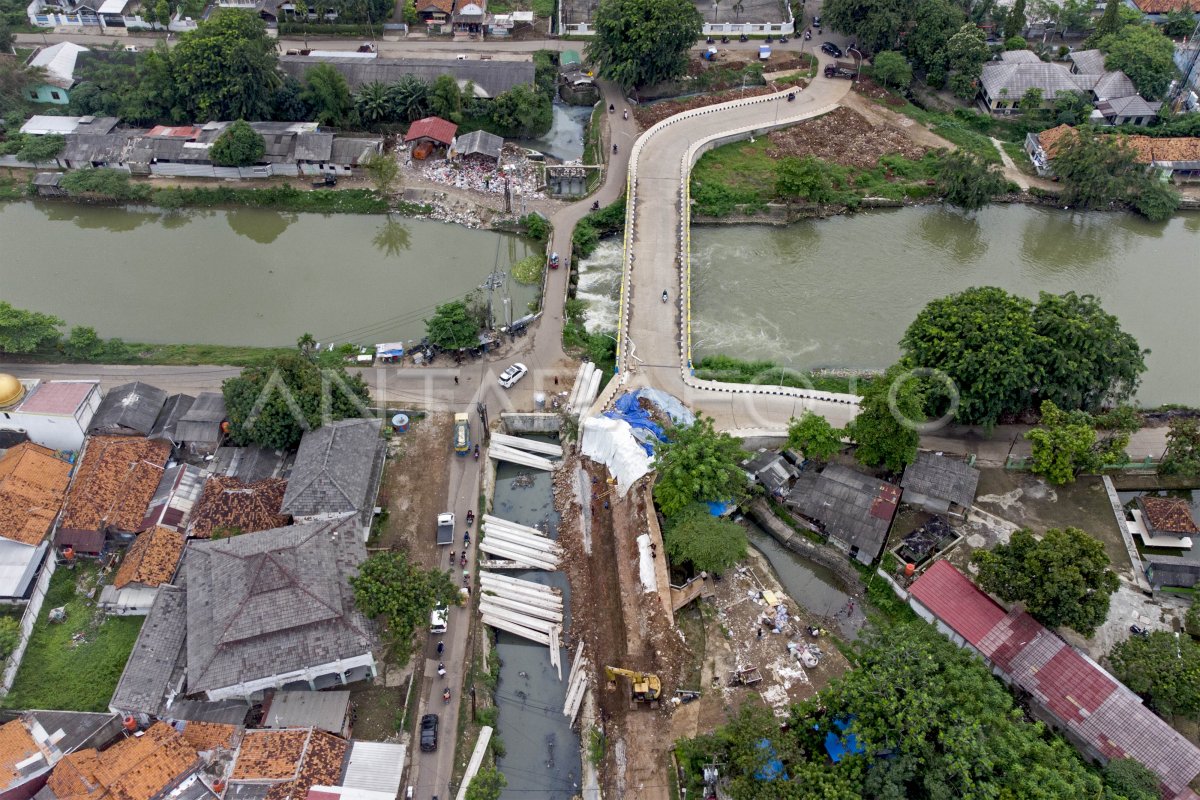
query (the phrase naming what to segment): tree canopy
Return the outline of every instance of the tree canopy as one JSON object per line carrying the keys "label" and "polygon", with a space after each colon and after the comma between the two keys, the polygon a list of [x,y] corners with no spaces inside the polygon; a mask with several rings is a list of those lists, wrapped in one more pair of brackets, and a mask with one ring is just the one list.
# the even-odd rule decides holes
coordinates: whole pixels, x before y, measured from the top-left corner
{"label": "tree canopy", "polygon": [[594,13],[595,35],[587,45],[586,56],[589,63],[595,66],[600,76],[612,80],[627,89],[649,85],[677,77],[686,70],[689,50],[700,36],[703,28],[702,17],[691,0],[601,0]]}
{"label": "tree canopy", "polygon": [[5,301],[0,301],[0,352],[9,353],[29,353],[44,345],[57,341],[60,335],[59,327],[65,324],[63,320],[55,316],[18,308]]}
{"label": "tree canopy", "polygon": [[1200,645],[1189,636],[1162,631],[1155,631],[1146,636],[1133,636],[1115,647],[1108,657],[1115,675],[1132,690],[1145,698],[1151,707],[1163,716],[1178,715],[1194,719],[1200,718]]}
{"label": "tree canopy", "polygon": [[358,574],[350,579],[357,608],[370,618],[383,618],[387,623],[386,638],[392,657],[401,665],[406,664],[411,651],[413,634],[421,626],[428,623],[432,611],[436,605],[459,605],[461,593],[448,572],[435,569],[423,569],[409,562],[407,554],[401,551],[387,551],[373,554],[360,566]]}
{"label": "tree canopy", "polygon": [[1063,410],[1095,410],[1105,403],[1123,401],[1133,394],[1145,369],[1144,354],[1133,337],[1121,330],[1118,319],[1103,311],[1095,297],[1071,292],[1061,295],[1041,294],[1037,305],[996,287],[978,287],[929,302],[906,331],[900,343],[911,366],[942,370],[954,381],[961,396],[956,418],[964,423],[994,425],[1004,417],[1026,411],[1042,399],[1051,399]]}
{"label": "tree canopy", "polygon": [[1186,477],[1200,476],[1200,420],[1195,417],[1175,417],[1168,422],[1167,444],[1165,454],[1158,468],[1159,473],[1165,475],[1178,475]]}
{"label": "tree canopy", "polygon": [[802,158],[786,157],[779,160],[776,166],[775,192],[789,202],[795,199],[805,199],[818,204],[830,202],[833,198],[833,186],[827,164],[810,155]]}
{"label": "tree canopy", "polygon": [[426,334],[432,344],[443,349],[450,350],[473,347],[478,345],[479,326],[468,310],[467,305],[464,301],[453,301],[438,306],[432,318],[426,320]]}
{"label": "tree canopy", "polygon": [[299,353],[287,353],[267,360],[258,365],[245,368],[239,376],[225,380],[223,386],[231,437],[239,445],[257,444],[273,449],[295,449],[306,430],[314,429],[327,422],[360,415],[370,399],[368,389],[361,376],[348,374],[340,367],[323,369]]}
{"label": "tree canopy", "polygon": [[1154,27],[1143,25],[1129,25],[1101,39],[1098,47],[1105,52],[1105,65],[1107,69],[1122,71],[1128,76],[1143,97],[1153,100],[1164,96],[1169,84],[1178,72],[1173,59],[1175,46],[1172,40]]}
{"label": "tree canopy", "polygon": [[1101,543],[1078,528],[1068,527],[1064,529],[1049,529],[1039,542],[1027,528],[1012,533],[1008,544],[998,544],[991,550],[975,551],[971,560],[980,567],[978,579],[979,585],[1008,602],[1022,602],[1029,613],[1050,627],[1065,625],[1089,637],[1107,617],[1110,597],[1118,588],[1119,580],[1110,568],[1110,561]]}
{"label": "tree canopy", "polygon": [[468,787],[465,796],[465,800],[499,800],[507,783],[506,777],[494,766],[486,766],[478,770]]}
{"label": "tree canopy", "polygon": [[841,450],[843,446],[841,439],[844,434],[843,429],[835,428],[824,417],[806,409],[799,419],[793,418],[789,421],[787,446],[801,451],[806,458],[824,461]]}
{"label": "tree canopy", "polygon": [[821,15],[826,25],[855,39],[860,47],[870,52],[877,52],[894,49],[907,18],[903,4],[892,0],[825,0],[821,9]]}
{"label": "tree canopy", "polygon": [[891,472],[898,473],[916,458],[919,435],[915,426],[924,421],[926,399],[923,381],[912,378],[901,363],[889,369],[882,377],[871,382],[864,387],[858,414],[845,430],[855,443],[855,457],[859,462],[869,466],[882,466]]}
{"label": "tree canopy", "polygon": [[36,164],[53,161],[57,164],[59,155],[65,147],[66,141],[64,136],[55,134],[37,136],[29,135],[25,136],[20,149],[16,154],[19,160]]}
{"label": "tree canopy", "polygon": [[949,68],[953,71],[951,79],[951,88],[960,99],[969,100],[975,96],[983,66],[990,56],[984,31],[977,25],[968,21],[947,41],[946,48]]}
{"label": "tree canopy", "polygon": [[1079,473],[1096,471],[1106,464],[1121,463],[1128,459],[1125,450],[1132,432],[1137,429],[1136,417],[1132,426],[1117,428],[1104,438],[1098,437],[1096,429],[1098,420],[1085,411],[1062,411],[1051,401],[1046,400],[1041,405],[1041,426],[1026,433],[1026,439],[1032,443],[1032,473],[1043,476],[1052,484],[1060,485],[1072,482]]}
{"label": "tree canopy", "polygon": [[354,103],[347,80],[332,64],[323,63],[312,67],[305,71],[303,84],[304,88],[302,96],[304,100],[314,111],[318,122],[330,125],[341,125],[347,122],[354,107]]}
{"label": "tree canopy", "polygon": [[1002,173],[995,165],[985,162],[975,154],[965,150],[957,150],[944,154],[941,158],[937,169],[936,184],[938,193],[949,204],[971,211],[983,208],[997,195],[1005,191],[1007,182]]}
{"label": "tree canopy", "polygon": [[[1101,780],[1063,739],[1049,734],[1041,723],[1028,721],[1009,693],[978,658],[949,642],[925,622],[909,622],[864,630],[857,665],[809,701],[794,707],[785,725],[763,706],[747,705],[725,726],[712,734],[681,742],[677,753],[690,776],[700,776],[703,764],[717,758],[733,797],[757,800],[824,798],[835,800],[858,798],[941,800],[948,798],[1025,798],[1043,800],[1100,797]],[[848,723],[864,754],[850,755],[834,765],[828,758],[822,745],[835,720]],[[791,780],[764,781],[757,776],[772,755],[779,759]]]}
{"label": "tree canopy", "polygon": [[176,100],[189,120],[266,119],[270,116],[273,92],[282,84],[276,66],[277,60],[274,40],[268,36],[265,23],[253,12],[235,9],[219,9],[192,31],[182,34],[178,43],[169,53],[170,76]]}
{"label": "tree canopy", "polygon": [[236,120],[217,137],[210,151],[211,158],[217,165],[242,167],[256,164],[264,157],[266,150],[264,138],[251,127],[249,123],[243,120]]}
{"label": "tree canopy", "polygon": [[1125,198],[1131,185],[1144,171],[1134,163],[1136,154],[1121,136],[1106,135],[1078,127],[1060,139],[1053,157],[1053,168],[1064,189],[1061,196],[1066,204],[1087,209],[1103,208]]}
{"label": "tree canopy", "polygon": [[740,463],[745,457],[738,440],[724,432],[716,432],[712,418],[699,416],[691,426],[676,426],[667,432],[668,441],[655,444],[655,466],[658,477],[653,491],[654,497],[665,516],[673,517],[695,502],[724,501],[739,501],[746,495],[747,479]]}
{"label": "tree canopy", "polygon": [[744,529],[738,524],[727,519],[713,516],[706,505],[694,502],[669,520],[663,531],[665,549],[672,561],[689,561],[696,570],[718,574],[723,573],[747,555],[747,539]]}
{"label": "tree canopy", "polygon": [[912,68],[902,53],[894,51],[885,51],[877,54],[873,59],[871,71],[872,77],[886,87],[907,88],[911,82],[913,74]]}
{"label": "tree canopy", "polygon": [[1106,791],[1105,800],[1161,800],[1162,795],[1158,788],[1159,776],[1139,762],[1130,758],[1120,758],[1109,761],[1102,770],[1103,781]]}

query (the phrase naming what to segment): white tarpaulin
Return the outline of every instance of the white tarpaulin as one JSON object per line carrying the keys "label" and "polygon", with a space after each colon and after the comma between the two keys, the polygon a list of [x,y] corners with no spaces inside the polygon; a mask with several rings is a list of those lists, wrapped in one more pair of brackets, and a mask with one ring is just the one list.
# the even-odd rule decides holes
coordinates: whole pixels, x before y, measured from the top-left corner
{"label": "white tarpaulin", "polygon": [[601,416],[592,416],[583,421],[582,453],[594,461],[605,464],[610,472],[616,477],[618,494],[623,497],[635,482],[650,471],[652,459],[634,436],[632,427],[626,422]]}
{"label": "white tarpaulin", "polygon": [[645,592],[657,592],[657,587],[654,555],[651,545],[651,540],[649,534],[640,534],[636,540],[639,550],[639,576]]}

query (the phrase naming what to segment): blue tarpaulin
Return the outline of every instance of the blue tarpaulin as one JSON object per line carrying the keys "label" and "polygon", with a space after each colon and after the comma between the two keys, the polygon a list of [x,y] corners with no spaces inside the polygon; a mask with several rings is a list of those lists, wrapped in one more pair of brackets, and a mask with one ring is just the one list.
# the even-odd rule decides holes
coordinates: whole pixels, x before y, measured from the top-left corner
{"label": "blue tarpaulin", "polygon": [[734,503],[726,501],[708,501],[706,504],[711,515],[715,517],[722,517],[732,512],[737,507]]}
{"label": "blue tarpaulin", "polygon": [[850,720],[842,719],[835,720],[833,724],[843,734],[840,736],[832,730],[826,734],[824,745],[832,761],[837,764],[848,755],[862,754],[865,749],[859,744],[855,734],[846,732],[852,721],[852,717]]}
{"label": "blue tarpaulin", "polygon": [[789,780],[788,776],[781,761],[778,757],[775,749],[768,739],[764,738],[758,742],[757,748],[767,757],[766,764],[754,773],[754,779],[763,781]]}
{"label": "blue tarpaulin", "polygon": [[638,399],[635,393],[626,393],[616,400],[613,410],[605,412],[604,416],[628,423],[633,430],[634,435],[648,454],[652,454],[654,449],[651,439],[664,442],[666,438],[662,429],[638,403]]}

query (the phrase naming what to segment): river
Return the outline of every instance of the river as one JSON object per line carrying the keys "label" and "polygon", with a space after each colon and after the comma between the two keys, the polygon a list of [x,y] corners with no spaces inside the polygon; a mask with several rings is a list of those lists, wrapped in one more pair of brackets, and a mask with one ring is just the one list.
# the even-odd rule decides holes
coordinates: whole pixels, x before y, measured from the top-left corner
{"label": "river", "polygon": [[[366,215],[326,215],[254,209],[164,211],[59,202],[0,202],[0,298],[14,305],[60,316],[70,325],[92,325],[100,335],[140,342],[286,346],[308,331],[322,342],[370,343],[420,339],[436,305],[465,296],[495,270],[504,272],[535,249],[522,237],[429,221]],[[508,280],[493,302],[500,321],[524,315],[540,289]]]}
{"label": "river", "polygon": [[[719,353],[746,359],[768,359],[800,370],[823,367],[884,368],[899,355],[897,341],[927,301],[971,286],[995,285],[1036,299],[1037,291],[1093,293],[1150,354],[1138,399],[1146,407],[1168,402],[1195,404],[1200,396],[1200,351],[1194,344],[1196,298],[1200,298],[1200,214],[1179,215],[1164,224],[1152,224],[1130,214],[1069,212],[1023,205],[993,205],[971,216],[933,205],[870,212],[780,226],[692,226],[693,334],[695,357]],[[592,302],[587,318],[592,329],[611,326],[620,253],[619,242],[605,243],[581,267],[580,296]]]}

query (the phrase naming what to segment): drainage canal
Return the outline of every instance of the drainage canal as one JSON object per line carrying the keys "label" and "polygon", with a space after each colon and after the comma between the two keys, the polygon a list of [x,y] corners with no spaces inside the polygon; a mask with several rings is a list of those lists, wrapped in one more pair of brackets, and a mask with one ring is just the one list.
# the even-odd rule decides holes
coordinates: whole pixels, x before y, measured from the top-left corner
{"label": "drainage canal", "polygon": [[[495,634],[501,666],[495,701],[499,710],[496,731],[503,743],[505,755],[497,762],[507,781],[504,800],[523,798],[568,799],[580,794],[581,776],[580,738],[563,712],[571,658],[566,646],[561,647],[562,680],[550,662],[547,647],[502,631]],[[491,514],[504,519],[546,531],[550,539],[557,539],[558,516],[554,508],[552,474],[499,461]],[[506,570],[501,574],[561,589],[564,609],[564,638],[570,638],[570,591],[565,573],[534,570]]]}

